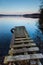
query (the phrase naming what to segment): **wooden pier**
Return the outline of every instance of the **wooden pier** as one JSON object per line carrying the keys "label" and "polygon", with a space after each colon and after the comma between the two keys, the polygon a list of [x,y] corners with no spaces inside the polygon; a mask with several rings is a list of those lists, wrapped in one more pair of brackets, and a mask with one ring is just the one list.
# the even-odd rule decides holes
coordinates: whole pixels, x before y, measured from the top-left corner
{"label": "wooden pier", "polygon": [[19,27],[15,27],[13,31],[11,42],[10,47],[8,54],[8,56],[5,56],[4,63],[6,65],[42,65],[40,61],[40,59],[42,59],[43,58],[43,54],[41,53],[39,53],[39,49],[32,39],[31,39],[26,30],[24,26],[17,26]]}

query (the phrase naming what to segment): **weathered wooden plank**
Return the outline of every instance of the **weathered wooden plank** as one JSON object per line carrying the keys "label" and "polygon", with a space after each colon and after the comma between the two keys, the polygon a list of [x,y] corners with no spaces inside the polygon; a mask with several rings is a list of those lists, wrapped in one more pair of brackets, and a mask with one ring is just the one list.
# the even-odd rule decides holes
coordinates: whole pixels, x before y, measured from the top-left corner
{"label": "weathered wooden plank", "polygon": [[10,61],[17,61],[26,60],[35,59],[39,59],[43,58],[43,54],[31,54],[27,55],[23,55],[13,56],[7,56],[5,60],[5,61],[9,62]]}
{"label": "weathered wooden plank", "polygon": [[10,49],[9,54],[11,53],[15,54],[16,53],[28,52],[31,52],[36,51],[34,52],[39,51],[39,48],[37,47],[30,47],[32,48],[27,48],[19,49],[11,50]]}
{"label": "weathered wooden plank", "polygon": [[43,58],[43,54],[39,53],[40,54],[30,54],[30,58],[32,59],[36,59],[34,58],[38,59],[39,57],[39,59]]}
{"label": "weathered wooden plank", "polygon": [[37,45],[34,43],[30,43],[28,44],[24,44],[12,45],[13,48],[24,47],[35,46]]}
{"label": "weathered wooden plank", "polygon": [[33,44],[33,40],[24,40],[26,41],[22,40],[24,41],[20,40],[22,41],[15,41],[15,43],[21,43],[30,42],[31,43],[32,42]]}
{"label": "weathered wooden plank", "polygon": [[15,41],[20,40],[30,40],[32,38],[29,37],[27,38],[15,38]]}

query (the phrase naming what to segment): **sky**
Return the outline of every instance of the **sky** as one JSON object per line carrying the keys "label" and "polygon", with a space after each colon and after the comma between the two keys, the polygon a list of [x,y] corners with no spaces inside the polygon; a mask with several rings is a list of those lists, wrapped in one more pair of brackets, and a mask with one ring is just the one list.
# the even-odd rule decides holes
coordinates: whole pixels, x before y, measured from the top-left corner
{"label": "sky", "polygon": [[26,14],[37,12],[39,12],[40,0],[0,0],[0,14],[21,14],[28,13]]}

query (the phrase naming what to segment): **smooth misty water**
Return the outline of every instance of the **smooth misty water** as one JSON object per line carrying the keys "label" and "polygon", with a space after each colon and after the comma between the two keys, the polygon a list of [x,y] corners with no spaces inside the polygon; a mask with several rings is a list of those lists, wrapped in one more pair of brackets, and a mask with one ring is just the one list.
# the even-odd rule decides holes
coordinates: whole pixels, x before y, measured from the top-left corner
{"label": "smooth misty water", "polygon": [[6,55],[8,51],[10,43],[10,42],[12,35],[11,30],[10,32],[11,28],[12,28],[16,26],[25,26],[27,30],[27,31],[30,36],[34,41],[35,42],[39,44],[41,40],[42,43],[43,41],[43,35],[40,29],[38,28],[39,24],[38,19],[33,19],[29,18],[25,19],[27,18],[18,18],[20,17],[16,18],[9,18],[5,17],[7,18],[0,18],[0,55]]}

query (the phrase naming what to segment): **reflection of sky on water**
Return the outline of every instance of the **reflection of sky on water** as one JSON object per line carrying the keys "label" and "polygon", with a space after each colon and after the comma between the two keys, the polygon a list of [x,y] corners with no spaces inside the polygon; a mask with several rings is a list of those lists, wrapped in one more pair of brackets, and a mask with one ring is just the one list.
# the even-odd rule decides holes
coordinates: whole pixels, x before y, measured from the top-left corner
{"label": "reflection of sky on water", "polygon": [[[1,52],[5,54],[6,54],[7,49],[8,50],[11,38],[12,35],[10,31],[11,29],[12,28],[16,26],[25,26],[28,32],[28,33],[33,40],[37,42],[38,42],[37,39],[39,38],[41,38],[41,40],[43,40],[43,36],[41,31],[38,29],[38,24],[39,26],[38,21],[38,19],[34,19],[28,18],[30,19],[26,18],[28,19],[23,18],[25,19],[21,18],[22,19],[18,18],[13,19],[15,18],[1,18],[0,21],[0,47],[1,51],[0,54]],[[38,38],[37,38],[37,37],[38,37]]]}

